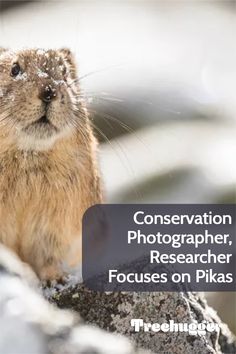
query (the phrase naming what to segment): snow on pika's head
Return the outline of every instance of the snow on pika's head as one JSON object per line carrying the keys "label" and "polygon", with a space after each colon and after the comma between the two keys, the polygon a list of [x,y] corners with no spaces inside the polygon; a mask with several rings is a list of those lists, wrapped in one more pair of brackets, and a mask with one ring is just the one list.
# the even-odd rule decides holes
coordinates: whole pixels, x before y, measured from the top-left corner
{"label": "snow on pika's head", "polygon": [[45,148],[52,145],[55,141],[66,134],[70,133],[78,126],[81,113],[79,96],[78,81],[76,77],[76,68],[73,56],[68,49],[54,50],[30,49],[22,50],[15,52],[8,50],[0,49],[0,128],[4,125],[5,130],[9,127],[9,132],[19,143],[19,147],[32,149],[35,145]]}

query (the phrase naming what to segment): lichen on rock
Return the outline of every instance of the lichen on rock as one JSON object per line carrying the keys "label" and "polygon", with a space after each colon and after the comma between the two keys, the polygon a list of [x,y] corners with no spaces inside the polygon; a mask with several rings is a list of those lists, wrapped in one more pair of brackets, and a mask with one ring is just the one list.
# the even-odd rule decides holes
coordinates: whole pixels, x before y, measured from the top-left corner
{"label": "lichen on rock", "polygon": [[[208,306],[202,294],[182,291],[183,292],[96,292],[88,289],[82,284],[70,283],[64,286],[55,283],[51,288],[46,288],[43,293],[39,291],[39,283],[31,270],[3,247],[0,247],[0,354],[23,354],[27,353],[42,354],[92,354],[146,354],[150,353],[181,354],[207,354],[236,353],[236,343],[235,338],[224,323],[219,318],[214,310]],[[176,333],[160,332],[135,332],[129,321],[134,318],[142,318],[146,322],[163,324],[170,321],[192,323],[206,321],[212,323],[218,323],[220,331],[198,335],[193,335],[183,332]]]}
{"label": "lichen on rock", "polygon": [[[208,306],[203,294],[187,292],[174,292],[130,293],[101,293],[92,291],[88,289],[83,285],[78,285],[72,288],[67,289],[59,293],[49,300],[55,303],[61,308],[69,308],[79,313],[86,322],[100,327],[110,332],[115,332],[126,336],[134,343],[140,347],[148,349],[156,353],[187,354],[236,353],[236,345],[235,338],[229,330],[226,324],[222,323],[214,310]],[[187,333],[166,333],[160,332],[156,333],[148,332],[135,332],[129,322],[134,318],[140,318],[151,323],[164,323],[172,320],[183,323],[190,323],[206,321],[219,324],[219,331],[212,333],[208,332],[204,335],[190,335]]]}

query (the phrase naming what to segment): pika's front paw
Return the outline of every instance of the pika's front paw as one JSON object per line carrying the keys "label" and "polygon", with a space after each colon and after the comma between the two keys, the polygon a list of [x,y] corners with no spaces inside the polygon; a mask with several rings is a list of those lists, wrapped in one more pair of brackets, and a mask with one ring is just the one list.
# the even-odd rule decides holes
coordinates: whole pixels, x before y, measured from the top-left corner
{"label": "pika's front paw", "polygon": [[40,280],[45,281],[58,281],[64,277],[65,275],[62,270],[58,269],[58,267],[54,265],[49,265],[51,266],[46,266],[41,269],[38,273]]}

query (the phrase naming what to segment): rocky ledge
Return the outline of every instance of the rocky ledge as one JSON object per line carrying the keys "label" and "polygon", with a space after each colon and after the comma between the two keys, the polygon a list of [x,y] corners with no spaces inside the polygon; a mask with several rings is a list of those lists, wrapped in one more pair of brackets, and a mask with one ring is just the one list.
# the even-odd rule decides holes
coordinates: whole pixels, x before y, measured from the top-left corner
{"label": "rocky ledge", "polygon": [[[236,353],[236,343],[235,338],[224,323],[219,318],[214,310],[208,306],[203,296],[197,293],[184,292],[174,293],[161,292],[155,293],[100,293],[89,290],[83,284],[74,284],[63,286],[56,286],[40,291],[40,285],[30,269],[4,248],[0,246],[0,354],[7,354],[93,354],[111,354],[158,353],[185,354]],[[145,322],[156,323],[164,323],[170,321],[190,323],[206,321],[219,324],[219,330],[215,332],[197,335],[191,335],[187,333],[145,332],[135,332],[130,325],[131,318],[143,318]]]}

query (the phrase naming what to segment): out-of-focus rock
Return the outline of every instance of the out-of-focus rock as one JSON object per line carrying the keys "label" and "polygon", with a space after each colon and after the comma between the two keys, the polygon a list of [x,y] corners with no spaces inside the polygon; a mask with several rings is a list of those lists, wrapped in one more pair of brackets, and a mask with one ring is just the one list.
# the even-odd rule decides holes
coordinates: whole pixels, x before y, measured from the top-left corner
{"label": "out-of-focus rock", "polygon": [[110,334],[100,329],[93,326],[84,325],[78,316],[74,315],[70,311],[60,310],[47,302],[40,293],[30,286],[35,285],[35,278],[32,271],[25,265],[20,262],[16,257],[1,246],[0,249],[0,354],[27,354],[31,353],[36,354],[89,354],[93,353],[100,354],[127,354],[142,353],[135,350],[132,344],[126,338],[116,334]]}
{"label": "out-of-focus rock", "polygon": [[232,332],[236,333],[236,292],[221,292],[220,294],[217,292],[207,292],[205,294],[208,304],[217,310],[218,315],[220,316],[222,320],[228,324],[230,329],[232,330]]}
{"label": "out-of-focus rock", "polygon": [[236,170],[234,162],[236,151],[236,142],[235,138],[236,126],[228,122],[215,124],[208,121],[190,122],[160,124],[117,139],[109,144],[102,145],[100,149],[100,162],[106,188],[108,201],[112,203],[212,203],[235,203],[235,192]]}

